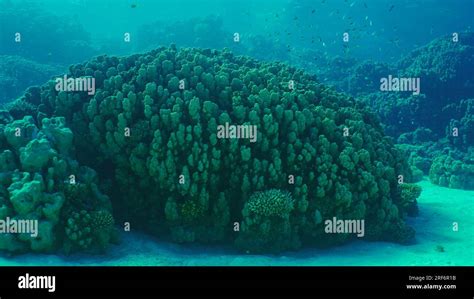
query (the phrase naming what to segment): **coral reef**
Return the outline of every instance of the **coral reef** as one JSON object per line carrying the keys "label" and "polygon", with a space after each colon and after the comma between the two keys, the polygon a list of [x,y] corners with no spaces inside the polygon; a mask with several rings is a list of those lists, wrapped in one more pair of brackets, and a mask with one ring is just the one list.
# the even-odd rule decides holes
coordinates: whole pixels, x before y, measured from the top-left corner
{"label": "coral reef", "polygon": [[[457,105],[464,99],[471,98],[474,96],[474,84],[471,71],[474,67],[474,33],[461,33],[459,37],[459,42],[453,42],[451,36],[444,36],[434,40],[427,45],[414,51],[398,62],[397,68],[401,70],[400,77],[419,77],[422,83],[422,88],[421,92],[425,95],[427,100],[419,105],[414,112],[418,120],[418,125],[431,129],[435,133],[442,135],[452,119],[456,119],[456,115],[450,114],[446,107],[454,104]],[[459,127],[460,132],[469,128]]]}
{"label": "coral reef", "polygon": [[248,251],[259,252],[275,251],[276,252],[299,248],[301,243],[297,232],[297,227],[292,225],[290,219],[291,213],[294,209],[294,204],[290,193],[281,191],[276,189],[265,191],[259,191],[253,194],[246,203],[242,211],[243,219],[238,238],[236,240],[236,245]]}
{"label": "coral reef", "polygon": [[408,216],[416,216],[418,213],[417,198],[421,195],[422,189],[421,187],[415,184],[400,184],[400,188],[401,194],[402,205],[407,213]]}
{"label": "coral reef", "polygon": [[0,105],[14,99],[26,90],[27,87],[33,86],[38,84],[42,84],[48,80],[54,75],[60,74],[62,72],[66,69],[65,67],[43,64],[17,56],[0,55]]}
{"label": "coral reef", "polygon": [[447,154],[441,155],[435,158],[429,171],[429,175],[430,181],[441,186],[452,188],[464,189],[469,190],[474,190],[474,155],[471,154],[466,156],[459,156],[454,152],[450,152]]}
{"label": "coral reef", "polygon": [[[19,234],[0,234],[0,249],[16,253],[29,251],[46,252],[68,248],[66,239],[72,240],[83,249],[98,244],[102,247],[107,246],[105,242],[95,242],[87,237],[87,232],[78,233],[78,216],[71,216],[73,220],[65,222],[65,214],[79,215],[79,209],[76,205],[79,197],[87,197],[80,200],[94,200],[94,205],[88,207],[91,212],[98,210],[112,210],[108,197],[100,193],[94,182],[97,178],[95,173],[92,169],[82,166],[72,159],[73,143],[73,133],[66,127],[64,118],[59,117],[43,118],[39,127],[31,115],[0,126],[0,219],[8,218],[29,221],[37,221],[38,225],[37,235],[23,233]],[[84,185],[96,192],[86,193],[82,191],[76,193],[64,191]],[[81,226],[80,230],[88,230]]]}
{"label": "coral reef", "polygon": [[[408,154],[413,176],[412,181],[422,180],[423,175],[429,175],[433,183],[452,188],[470,188],[468,184],[458,180],[470,180],[470,163],[473,140],[474,119],[473,108],[474,86],[471,71],[474,67],[474,34],[470,32],[460,33],[459,42],[453,42],[451,36],[445,36],[435,39],[427,45],[413,51],[395,64],[387,65],[370,62],[364,62],[349,69],[353,74],[348,81],[356,84],[337,84],[338,87],[353,94],[361,101],[374,109],[381,121],[385,132],[389,135],[397,138],[399,148]],[[404,92],[381,93],[375,83],[390,74],[408,78],[420,78],[422,92],[418,95]],[[441,166],[448,156],[456,156],[456,160],[466,164],[455,171]],[[453,176],[453,183],[446,182]],[[439,156],[436,165],[432,165]],[[464,175],[468,176],[464,179],[460,179]]]}
{"label": "coral reef", "polygon": [[65,225],[66,238],[64,247],[66,252],[70,252],[76,250],[89,250],[94,249],[99,252],[105,251],[114,234],[114,219],[111,213],[106,210],[99,210],[91,212],[85,210],[81,210],[70,213]]}
{"label": "coral reef", "polygon": [[80,249],[85,250],[91,246],[92,242],[92,232],[91,217],[89,213],[84,210],[79,211],[81,212],[73,212],[68,219],[66,223],[65,233],[66,233],[67,240],[70,244],[66,246],[75,246]]}
{"label": "coral reef", "polygon": [[[71,66],[68,76],[75,77],[94,75],[97,91],[93,97],[83,93],[66,93],[56,91],[52,82],[41,87],[39,93],[30,93],[19,99],[38,107],[33,116],[35,120],[62,116],[73,131],[78,162],[92,166],[98,171],[101,181],[111,183],[108,194],[113,200],[115,217],[133,222],[134,227],[157,234],[168,234],[176,242],[235,242],[240,248],[250,251],[278,251],[298,248],[305,245],[331,245],[350,240],[350,234],[330,235],[324,233],[323,220],[335,216],[350,219],[365,219],[371,233],[370,239],[407,242],[414,234],[404,221],[405,208],[402,204],[397,179],[400,174],[410,181],[410,169],[401,153],[385,135],[375,116],[363,105],[316,82],[314,77],[302,71],[280,63],[264,63],[242,56],[236,56],[226,51],[172,47],[162,47],[144,54],[121,57],[100,56],[82,64]],[[246,139],[222,139],[217,137],[217,127],[226,123],[254,125],[258,127],[258,141],[253,143]],[[241,223],[242,231],[233,231],[234,222]],[[75,233],[77,225],[73,219],[70,231]],[[264,238],[260,241],[251,236],[251,232]],[[76,194],[73,189],[64,194]]]}
{"label": "coral reef", "polygon": [[458,103],[449,104],[443,108],[443,112],[452,117],[452,118],[449,124],[446,128],[445,133],[446,138],[447,138],[452,146],[463,151],[468,151],[470,147],[472,147],[474,143],[474,134],[472,133],[474,129],[474,98],[469,98],[471,99],[462,100]]}
{"label": "coral reef", "polygon": [[[431,130],[435,136],[443,137],[446,131],[447,138],[451,136],[453,127],[459,128],[459,138],[452,142],[464,148],[472,143],[472,138],[467,135],[472,126],[472,99],[474,95],[474,84],[471,71],[474,67],[474,32],[464,32],[459,35],[459,42],[453,42],[451,36],[441,36],[428,44],[413,51],[394,64],[388,64],[370,61],[349,64],[347,59],[338,58],[321,76],[332,77],[342,72],[352,74],[348,80],[329,80],[342,90],[360,98],[360,100],[372,107],[378,114],[384,127],[389,135],[397,137],[401,134],[413,132],[418,128],[425,128]],[[389,75],[406,78],[420,78],[421,88],[419,95],[414,95],[410,92],[398,92],[392,93],[380,92],[380,79]]]}
{"label": "coral reef", "polygon": [[369,61],[364,61],[360,63],[355,65],[351,70],[351,75],[348,83],[347,92],[360,96],[361,95],[374,92],[380,89],[380,78],[386,77],[389,74],[395,73],[394,69],[391,65],[379,62]]}

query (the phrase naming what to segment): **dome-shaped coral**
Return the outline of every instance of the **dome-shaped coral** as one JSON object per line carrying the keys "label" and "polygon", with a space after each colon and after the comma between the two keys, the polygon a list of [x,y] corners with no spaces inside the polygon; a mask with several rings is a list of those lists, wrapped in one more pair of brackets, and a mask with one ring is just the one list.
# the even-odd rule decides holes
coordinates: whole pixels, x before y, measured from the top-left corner
{"label": "dome-shaped coral", "polygon": [[[297,248],[302,244],[319,244],[324,230],[319,219],[326,219],[337,215],[341,217],[366,218],[366,225],[378,228],[372,236],[376,239],[390,239],[387,234],[404,227],[397,188],[398,175],[408,176],[409,167],[390,139],[386,138],[376,117],[363,105],[316,82],[314,77],[302,71],[280,63],[262,63],[247,57],[235,56],[227,50],[163,48],[143,54],[124,57],[101,56],[83,64],[71,66],[69,77],[79,77],[93,74],[96,81],[96,93],[92,96],[86,93],[64,94],[55,90],[53,83],[42,86],[40,95],[31,102],[41,102],[41,111],[48,116],[63,116],[75,135],[74,145],[78,153],[79,162],[94,166],[100,177],[114,182],[109,194],[116,206],[117,214],[134,222],[135,227],[160,233],[169,232],[176,241],[225,242],[242,239],[246,245],[240,247],[251,248],[249,239],[232,230],[233,223],[238,222],[256,233],[273,231],[263,243],[255,244],[255,250],[281,250]],[[218,127],[227,125],[256,126],[255,142],[247,138],[220,138]],[[259,217],[260,227],[255,230],[242,213],[245,208]],[[269,219],[274,215],[283,215],[277,223]],[[291,246],[283,245],[289,237]]]}

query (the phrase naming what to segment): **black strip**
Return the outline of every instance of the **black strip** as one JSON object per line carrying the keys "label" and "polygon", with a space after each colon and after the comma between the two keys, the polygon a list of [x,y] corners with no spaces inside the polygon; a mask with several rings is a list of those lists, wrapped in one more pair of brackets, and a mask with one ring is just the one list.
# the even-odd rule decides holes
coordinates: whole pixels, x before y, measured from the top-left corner
{"label": "black strip", "polygon": [[[464,294],[473,299],[474,291],[474,272],[473,267],[258,267],[127,267],[0,267],[0,298],[33,298],[38,295],[54,298],[64,297],[89,298],[94,296],[105,297],[121,297],[137,298],[147,296],[158,298],[165,294],[194,298],[199,296],[225,298],[229,295],[245,298],[252,296],[264,297],[278,295],[290,298],[303,297],[320,298],[322,294],[352,298],[359,296],[377,298],[402,297],[422,297],[457,298]],[[52,275],[56,276],[56,292],[50,293],[45,290],[18,289],[18,277],[26,274],[39,276]],[[436,281],[432,279],[431,284],[456,284],[456,290],[407,290],[406,284],[426,284],[426,280],[420,283],[409,279],[409,276],[428,276],[456,276],[456,280]]]}

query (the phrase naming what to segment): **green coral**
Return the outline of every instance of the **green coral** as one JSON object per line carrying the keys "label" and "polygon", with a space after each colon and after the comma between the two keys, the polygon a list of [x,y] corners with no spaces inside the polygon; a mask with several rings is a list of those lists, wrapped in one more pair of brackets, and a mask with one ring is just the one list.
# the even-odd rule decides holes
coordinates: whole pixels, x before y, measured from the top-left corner
{"label": "green coral", "polygon": [[49,141],[44,138],[31,140],[25,147],[20,148],[20,161],[23,169],[32,172],[39,171],[46,166],[52,157],[55,156],[55,152],[52,148]]}
{"label": "green coral", "polygon": [[295,227],[291,225],[290,216],[294,208],[294,202],[290,193],[275,189],[265,191],[254,193],[245,205],[242,212],[244,218],[240,230],[239,235],[235,242],[237,246],[249,252],[258,252],[275,251],[275,252],[298,248],[301,244]]}
{"label": "green coral", "polygon": [[262,192],[257,192],[252,195],[247,203],[249,212],[259,215],[268,217],[275,216],[284,218],[289,216],[294,207],[293,200],[290,193],[275,189]]}
{"label": "green coral", "polygon": [[470,190],[474,190],[474,164],[472,158],[470,160],[469,156],[463,158],[458,156],[457,157],[455,152],[447,155],[441,155],[435,158],[431,166],[429,173],[430,182],[445,187]]}
{"label": "green coral", "polygon": [[73,212],[66,222],[65,233],[68,240],[75,246],[83,250],[89,249],[92,244],[93,238],[91,220],[91,216],[86,210],[82,210],[78,212]]}
{"label": "green coral", "polygon": [[[41,94],[31,102],[39,102],[45,118],[62,117],[74,133],[72,145],[76,150],[79,164],[94,165],[101,180],[111,182],[108,195],[112,197],[118,215],[133,220],[136,228],[160,235],[169,234],[176,242],[233,243],[243,249],[251,251],[278,251],[298,248],[304,245],[329,245],[348,240],[348,236],[325,235],[321,220],[337,215],[341,218],[366,218],[379,230],[371,235],[378,240],[401,229],[400,235],[407,237],[397,180],[398,175],[410,176],[410,169],[403,155],[385,135],[377,118],[363,105],[316,82],[314,76],[280,63],[263,63],[244,56],[236,56],[227,50],[176,48],[159,48],[145,54],[128,57],[99,56],[84,64],[71,66],[68,76],[79,77],[96,73],[96,92],[94,96],[83,93],[70,94],[58,93],[50,83],[41,88]],[[102,204],[90,203],[81,196],[82,191],[65,191],[64,218],[81,208],[90,214],[103,209],[106,200],[97,200]],[[258,129],[256,143],[246,139],[225,139],[217,137],[217,127],[226,123],[240,125],[255,125]],[[50,159],[44,169],[54,164],[53,173],[61,173],[63,183],[69,164],[60,162],[65,151],[57,149],[55,133],[46,136],[58,157]],[[53,175],[44,180],[45,188],[55,192],[59,186]],[[184,91],[176,87],[176,79],[186,82]],[[241,222],[241,232],[232,231],[232,227],[236,221]],[[99,183],[86,182],[78,176],[78,182],[98,187]],[[286,83],[294,80],[296,88],[290,91]],[[351,134],[343,135],[346,127]],[[294,182],[289,182],[289,176],[294,176]]]}
{"label": "green coral", "polygon": [[418,213],[417,198],[421,195],[422,189],[421,187],[415,184],[410,184],[406,183],[400,185],[401,199],[401,205],[405,211],[406,211],[408,216],[416,216]]}
{"label": "green coral", "polygon": [[94,250],[102,252],[109,244],[113,235],[114,229],[114,219],[111,213],[106,210],[101,210],[90,212],[84,210],[71,213],[66,222],[65,229],[65,233],[67,240],[65,248],[68,252],[76,250]]}
{"label": "green coral", "polygon": [[15,211],[21,216],[25,216],[35,211],[42,202],[42,191],[44,190],[44,186],[40,176],[30,181],[30,176],[28,173],[24,173],[23,177],[19,180],[13,179],[13,183],[8,187],[10,197],[10,201]]}
{"label": "green coral", "polygon": [[16,120],[7,124],[2,130],[5,138],[9,146],[10,146],[17,150],[21,147],[25,146],[32,139],[37,136],[38,130],[35,124],[33,117],[29,116],[25,116],[22,120]]}
{"label": "green coral", "polygon": [[114,230],[114,220],[113,216],[109,211],[105,210],[98,210],[100,211],[95,211],[91,213],[91,224],[93,236],[101,250],[105,250],[110,242],[113,236]]}
{"label": "green coral", "polygon": [[200,204],[194,201],[185,201],[181,206],[181,216],[182,216],[185,223],[194,223],[205,215],[205,211],[204,210]]}
{"label": "green coral", "polygon": [[0,167],[0,214],[3,218],[30,219],[38,221],[38,237],[27,234],[10,235],[0,237],[0,249],[15,252],[33,251],[40,252],[49,252],[69,247],[67,240],[73,240],[78,247],[85,248],[89,246],[86,235],[78,232],[76,215],[70,222],[68,216],[82,210],[93,211],[100,209],[112,209],[108,197],[103,195],[96,184],[97,176],[93,170],[84,166],[80,166],[70,155],[72,151],[72,131],[66,127],[64,118],[46,117],[42,118],[41,126],[37,126],[33,117],[26,116],[21,120],[13,121],[5,125],[0,125],[0,159],[2,163]]}
{"label": "green coral", "polygon": [[63,154],[67,154],[72,147],[73,135],[72,131],[66,127],[65,120],[62,116],[57,118],[46,118],[42,119],[42,132],[51,143],[53,143],[54,147],[58,149],[59,153]]}

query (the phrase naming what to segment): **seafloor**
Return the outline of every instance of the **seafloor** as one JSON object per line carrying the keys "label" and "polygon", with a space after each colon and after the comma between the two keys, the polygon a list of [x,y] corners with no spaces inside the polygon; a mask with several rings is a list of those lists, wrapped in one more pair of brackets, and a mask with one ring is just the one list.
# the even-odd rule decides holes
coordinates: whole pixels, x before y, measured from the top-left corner
{"label": "seafloor", "polygon": [[[59,266],[63,265],[70,266],[92,265],[105,266],[245,266],[354,266],[358,265],[369,266],[428,266],[432,265],[441,266],[474,266],[474,217],[474,191],[450,189],[434,185],[425,178],[419,185],[424,189],[418,201],[420,216],[407,219],[417,232],[416,243],[409,245],[401,245],[392,243],[356,241],[342,246],[328,249],[306,249],[295,252],[289,252],[279,255],[244,255],[230,249],[199,246],[183,246],[158,240],[152,237],[136,232],[124,233],[120,245],[112,246],[105,256],[93,256],[78,254],[68,256],[40,254],[30,254],[14,256],[0,256],[0,266]],[[458,222],[458,231],[453,231],[453,220]]]}

